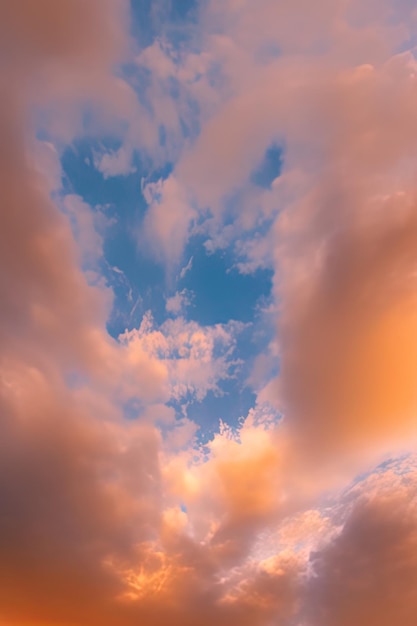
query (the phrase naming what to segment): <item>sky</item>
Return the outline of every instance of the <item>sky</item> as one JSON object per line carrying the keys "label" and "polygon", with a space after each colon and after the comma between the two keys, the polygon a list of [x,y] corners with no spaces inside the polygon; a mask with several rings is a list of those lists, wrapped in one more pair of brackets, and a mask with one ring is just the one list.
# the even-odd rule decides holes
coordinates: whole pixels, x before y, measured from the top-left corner
{"label": "sky", "polygon": [[0,0],[0,200],[0,626],[366,626],[415,626],[417,593],[417,7],[412,0],[105,0]]}

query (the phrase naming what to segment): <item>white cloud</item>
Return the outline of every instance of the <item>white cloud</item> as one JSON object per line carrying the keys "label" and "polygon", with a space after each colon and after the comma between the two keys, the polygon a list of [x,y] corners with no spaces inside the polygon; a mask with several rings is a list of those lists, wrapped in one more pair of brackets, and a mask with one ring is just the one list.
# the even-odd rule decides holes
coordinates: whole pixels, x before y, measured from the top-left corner
{"label": "white cloud", "polygon": [[116,151],[109,151],[100,153],[96,151],[93,156],[94,165],[98,171],[100,171],[106,179],[111,177],[120,176],[126,176],[135,172],[136,170],[132,163],[132,148],[131,148],[125,144]]}
{"label": "white cloud", "polygon": [[128,355],[133,356],[139,352],[144,354],[154,362],[159,364],[166,371],[170,397],[177,400],[185,399],[190,395],[200,402],[209,391],[221,393],[219,382],[233,375],[239,363],[233,357],[237,334],[242,330],[243,324],[236,322],[211,326],[201,326],[197,323],[179,318],[167,320],[157,329],[152,316],[149,311],[144,317],[140,327],[120,336],[121,343],[126,346]]}
{"label": "white cloud", "polygon": [[191,303],[191,296],[190,292],[185,289],[181,290],[183,291],[177,292],[171,297],[167,298],[166,303],[166,308],[167,312],[177,315],[181,314],[187,306],[188,307]]}
{"label": "white cloud", "polygon": [[148,183],[143,188],[143,194],[150,204],[145,220],[143,239],[144,244],[151,245],[152,250],[157,257],[161,257],[166,263],[175,265],[179,262],[190,233],[190,225],[196,216],[196,210],[191,206],[188,194],[175,177],[171,175],[168,179],[154,183]]}
{"label": "white cloud", "polygon": [[191,256],[187,264],[181,269],[180,274],[180,279],[183,279],[187,273],[188,272],[191,270],[193,262],[193,256]]}
{"label": "white cloud", "polygon": [[69,216],[73,230],[75,238],[78,244],[83,265],[90,269],[96,268],[98,260],[102,257],[103,251],[103,239],[96,227],[96,223],[95,214],[92,208],[79,196],[74,194],[65,195],[63,202],[64,208]]}

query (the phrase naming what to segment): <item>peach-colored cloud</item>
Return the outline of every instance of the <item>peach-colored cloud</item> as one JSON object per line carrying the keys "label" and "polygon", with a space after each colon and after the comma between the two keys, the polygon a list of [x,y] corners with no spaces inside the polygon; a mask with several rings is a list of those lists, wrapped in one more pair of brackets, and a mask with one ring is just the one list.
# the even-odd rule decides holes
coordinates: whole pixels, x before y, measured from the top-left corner
{"label": "peach-colored cloud", "polygon": [[[104,322],[107,304],[101,291],[88,288],[84,277],[77,267],[76,252],[69,225],[50,200],[48,187],[26,153],[31,145],[31,130],[28,124],[31,104],[37,99],[32,81],[37,79],[43,84],[40,93],[44,95],[60,82],[62,74],[74,72],[81,82],[83,78],[104,74],[119,56],[123,45],[123,3],[114,2],[102,3],[63,2],[58,5],[47,0],[35,3],[20,0],[16,3],[2,2],[0,8],[3,47],[2,74],[3,96],[1,106],[1,184],[3,200],[0,262],[3,268],[0,280],[2,293],[1,340],[3,348],[12,343],[14,349],[31,350],[34,342],[41,342],[47,352],[48,346],[67,359],[82,358],[88,367],[96,360],[92,327]],[[77,97],[84,99],[83,86]]]}
{"label": "peach-colored cloud", "polygon": [[144,187],[144,195],[148,202],[149,206],[144,225],[145,243],[157,257],[170,265],[179,263],[183,250],[188,238],[190,222],[196,217],[196,212],[192,206],[189,197],[173,175],[165,181],[156,183],[150,183]]}
{"label": "peach-colored cloud", "polygon": [[3,557],[1,568],[2,589],[1,596],[2,618],[9,623],[85,624],[98,622],[97,610],[102,611],[122,587],[119,580],[104,568],[103,562],[111,556],[129,560],[134,543],[150,536],[159,516],[158,493],[158,436],[151,428],[133,426],[124,432],[113,422],[90,414],[62,384],[32,367],[9,362],[7,369],[2,369],[1,410],[2,420],[0,497],[2,504],[0,543]]}
{"label": "peach-colored cloud", "polygon": [[[276,222],[277,261],[281,266],[281,287],[284,300],[280,334],[282,367],[281,396],[290,426],[312,451],[316,440],[318,453],[338,454],[342,448],[356,454],[382,443],[396,446],[396,439],[415,434],[415,373],[417,364],[416,303],[415,295],[417,258],[415,254],[416,218],[415,187],[409,173],[416,156],[413,141],[417,120],[411,104],[417,92],[413,76],[414,60],[407,55],[395,58],[378,70],[364,67],[341,77],[327,93],[333,103],[337,100],[332,117],[328,102],[322,103],[328,117],[329,137],[320,137],[329,160],[314,189]],[[391,142],[391,121],[396,117],[397,126]],[[390,84],[393,91],[390,96],[384,94]]]}

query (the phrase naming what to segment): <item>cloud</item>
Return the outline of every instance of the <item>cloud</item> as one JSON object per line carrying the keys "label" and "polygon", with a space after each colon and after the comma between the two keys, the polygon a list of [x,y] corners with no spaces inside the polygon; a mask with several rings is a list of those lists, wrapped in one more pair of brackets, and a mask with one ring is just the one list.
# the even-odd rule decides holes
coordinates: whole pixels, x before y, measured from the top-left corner
{"label": "cloud", "polygon": [[[1,25],[4,53],[2,80],[5,95],[1,105],[1,183],[3,203],[0,262],[5,271],[0,278],[1,289],[4,294],[1,318],[1,342],[4,350],[21,351],[39,360],[43,351],[53,350],[57,359],[63,359],[68,365],[72,359],[90,368],[108,340],[95,330],[104,321],[108,304],[102,291],[89,288],[76,260],[76,251],[69,224],[56,208],[49,196],[50,188],[34,165],[31,157],[32,131],[29,125],[31,107],[47,97],[53,98],[59,91],[63,95],[62,75],[66,75],[72,91],[71,102],[84,99],[86,93],[95,93],[113,62],[120,58],[124,44],[124,16],[123,3],[102,3],[62,2],[58,10],[56,3],[44,0],[36,4],[23,0],[12,5],[6,1],[0,4]],[[84,81],[91,79],[91,91],[84,92]]]}
{"label": "cloud", "polygon": [[94,156],[94,164],[97,170],[102,173],[105,179],[116,176],[127,176],[135,172],[137,168],[132,165],[132,149],[130,149],[125,145],[118,149],[120,150],[101,153],[96,152]]}
{"label": "cloud", "polygon": [[95,216],[91,207],[75,194],[65,195],[63,200],[64,210],[68,213],[72,227],[74,232],[74,236],[77,241],[80,250],[81,262],[87,267],[92,268],[96,266],[103,253],[103,241],[97,229],[95,222]]}
{"label": "cloud", "polygon": [[189,237],[189,226],[196,214],[183,187],[178,182],[173,175],[167,179],[156,183],[149,183],[144,187],[143,194],[149,205],[148,211],[145,218],[143,239],[146,246],[150,247],[152,252],[168,266],[179,263],[185,245]]}
{"label": "cloud", "polygon": [[186,307],[190,306],[191,302],[190,293],[185,289],[181,290],[183,291],[177,292],[171,297],[167,298],[166,303],[166,310],[171,313],[175,315],[181,314]]}
{"label": "cloud", "polygon": [[191,256],[187,264],[181,269],[180,274],[180,279],[183,279],[187,273],[188,272],[192,269],[193,260],[193,256]]}
{"label": "cloud", "polygon": [[[347,72],[328,87],[327,96],[340,102],[331,119],[331,127],[340,130],[319,138],[330,160],[313,188],[294,209],[277,221],[277,261],[281,264],[283,315],[280,325],[282,371],[281,390],[285,410],[298,436],[309,438],[309,449],[336,454],[342,449],[353,454],[383,445],[394,446],[415,432],[415,374],[417,354],[415,282],[417,262],[415,251],[416,213],[416,189],[408,171],[415,154],[408,138],[413,135],[417,120],[410,107],[415,89],[413,74],[415,62],[406,54],[393,58],[378,69],[362,68]],[[390,141],[391,121],[399,111],[403,125],[398,123],[392,145]],[[292,253],[286,256],[284,240],[291,241]],[[349,93],[349,108],[344,108],[340,103]],[[324,99],[318,106],[331,113]],[[389,88],[392,97],[383,96]]]}
{"label": "cloud", "polygon": [[133,367],[137,358],[144,359],[165,373],[168,395],[171,399],[186,400],[188,396],[200,401],[210,392],[221,393],[219,385],[220,381],[229,378],[239,363],[233,357],[237,334],[242,330],[243,325],[236,322],[229,322],[228,324],[203,327],[192,321],[186,321],[181,317],[166,320],[159,328],[155,328],[152,315],[149,311],[144,317],[140,327],[127,332],[120,336],[120,340],[126,348],[127,357]]}
{"label": "cloud", "polygon": [[9,360],[7,369],[2,368],[2,398],[1,403],[2,425],[0,497],[2,504],[1,527],[1,542],[3,558],[1,602],[3,619],[10,623],[40,624],[95,623],[108,601],[120,593],[120,581],[103,567],[103,561],[111,557],[130,560],[135,542],[150,536],[152,527],[158,520],[158,436],[151,428],[132,424],[122,429],[114,420],[114,410],[107,406],[108,419],[102,414],[94,415],[54,376]]}
{"label": "cloud", "polygon": [[375,484],[362,492],[352,507],[339,534],[325,547],[313,554],[311,564],[313,572],[306,611],[308,623],[326,626],[337,623],[343,626],[373,624],[388,626],[395,619],[400,619],[402,624],[412,626],[416,608],[415,590],[416,580],[416,529],[415,472],[408,476],[408,481],[402,480],[392,472],[380,479],[372,479]]}
{"label": "cloud", "polygon": [[[239,626],[295,625],[330,626],[414,624],[416,611],[416,473],[411,461],[387,464],[338,493],[328,493],[386,449],[414,445],[417,343],[416,298],[416,64],[412,52],[397,53],[416,23],[413,3],[338,2],[292,3],[209,2],[199,34],[208,56],[193,55],[175,72],[191,82],[214,61],[222,67],[197,140],[188,142],[172,174],[162,182],[145,184],[142,190],[148,203],[144,239],[168,264],[179,265],[193,223],[208,214],[222,226],[231,217],[224,199],[238,188],[249,192],[228,234],[250,230],[267,214],[272,224],[266,240],[248,245],[248,262],[268,258],[275,271],[274,293],[280,326],[266,359],[257,362],[252,381],[259,386],[269,378],[265,369],[280,353],[280,375],[260,393],[257,404],[235,430],[224,425],[202,444],[196,441],[196,425],[186,417],[176,420],[170,403],[204,399],[208,392],[221,393],[221,382],[236,373],[239,363],[234,355],[240,322],[205,326],[179,317],[157,324],[148,313],[139,328],[127,331],[116,342],[105,331],[110,302],[102,288],[90,285],[80,265],[97,262],[103,249],[88,205],[79,196],[67,196],[63,203],[77,230],[50,195],[59,188],[60,170],[48,147],[35,142],[34,110],[53,102],[48,127],[70,142],[79,131],[81,103],[98,101],[97,126],[117,127],[119,116],[141,125],[135,92],[111,73],[129,46],[125,2],[0,0],[0,32],[3,44],[0,167],[3,206],[0,239],[2,309],[0,315],[0,578],[1,620],[15,626],[161,626],[165,624]],[[255,196],[246,179],[274,137],[285,141],[283,178],[265,195]],[[159,42],[142,57],[165,81],[174,70]],[[156,140],[151,127],[144,143]],[[127,166],[107,160],[106,168]],[[125,417],[132,406],[137,419]]]}
{"label": "cloud", "polygon": [[[23,624],[132,625],[141,619],[158,626],[169,618],[179,623],[210,622],[215,618],[222,624],[261,624],[275,614],[285,617],[292,615],[298,567],[296,559],[282,557],[263,565],[242,565],[239,572],[229,572],[230,551],[215,537],[209,545],[194,537],[192,505],[189,514],[167,500],[168,487],[175,476],[173,467],[163,467],[164,454],[160,434],[153,426],[142,422],[122,422],[118,409],[110,400],[90,389],[69,390],[57,374],[50,375],[17,362],[2,370],[2,433],[0,470],[1,537],[4,571],[1,591],[2,617],[9,623]],[[269,502],[243,481],[241,491],[233,492],[233,475],[245,473],[253,481],[266,476],[273,449],[262,446],[262,435],[248,431],[242,452],[219,441],[213,444],[213,468],[220,485],[220,493],[213,492],[214,482],[203,484],[202,500],[216,496],[221,507],[217,515],[227,512],[227,523],[235,523],[233,542],[243,531],[238,519],[242,510],[246,519],[262,516]],[[256,511],[250,511],[250,502],[256,503]]]}

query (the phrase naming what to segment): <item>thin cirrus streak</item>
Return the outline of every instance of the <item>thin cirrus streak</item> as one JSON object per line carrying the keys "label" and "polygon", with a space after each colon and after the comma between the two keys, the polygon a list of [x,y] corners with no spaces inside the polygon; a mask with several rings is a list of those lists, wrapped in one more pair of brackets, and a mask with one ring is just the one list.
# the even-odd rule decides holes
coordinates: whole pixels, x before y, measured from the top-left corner
{"label": "thin cirrus streak", "polygon": [[415,179],[417,127],[416,8],[411,0],[317,1],[258,0],[192,2],[105,0],[0,0],[1,84],[0,373],[0,624],[7,626],[104,626],[157,625],[322,626],[414,626],[417,609],[417,468],[416,464],[417,344],[417,191]]}

